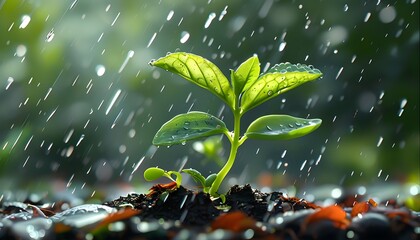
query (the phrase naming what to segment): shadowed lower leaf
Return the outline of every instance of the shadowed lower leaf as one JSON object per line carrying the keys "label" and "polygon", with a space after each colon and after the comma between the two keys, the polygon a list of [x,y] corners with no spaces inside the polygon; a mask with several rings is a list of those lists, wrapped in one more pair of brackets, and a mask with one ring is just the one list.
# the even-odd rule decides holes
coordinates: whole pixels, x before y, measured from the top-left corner
{"label": "shadowed lower leaf", "polygon": [[207,113],[194,111],[185,114],[181,114],[176,116],[164,124],[158,131],[155,136],[153,140],[153,145],[171,145],[183,143],[187,141],[199,138],[224,133],[227,129],[225,123],[219,119],[212,115]]}

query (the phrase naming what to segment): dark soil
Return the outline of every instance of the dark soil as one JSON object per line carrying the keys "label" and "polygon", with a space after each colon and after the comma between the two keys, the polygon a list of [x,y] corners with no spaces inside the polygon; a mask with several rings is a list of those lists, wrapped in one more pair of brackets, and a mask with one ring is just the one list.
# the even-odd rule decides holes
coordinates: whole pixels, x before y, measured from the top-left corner
{"label": "dark soil", "polygon": [[389,240],[420,239],[420,214],[395,204],[378,204],[371,199],[363,200],[350,196],[331,206],[321,207],[305,200],[287,196],[281,192],[263,193],[249,185],[232,187],[226,195],[226,202],[222,203],[220,199],[212,200],[209,195],[202,192],[192,191],[182,187],[177,188],[174,183],[152,186],[148,194],[131,194],[103,204],[88,204],[74,207],[63,211],[58,204],[1,202],[0,211],[0,239],[144,239],[277,239],[281,240],[312,239],[343,239],[366,240],[378,239]]}
{"label": "dark soil", "polygon": [[[355,239],[361,240],[384,239],[418,239],[420,226],[420,215],[403,208],[386,208],[377,206],[373,200],[357,202],[348,198],[342,199],[341,207],[339,205],[323,208],[307,201],[293,197],[287,197],[282,192],[263,193],[256,189],[252,189],[250,185],[240,186],[236,185],[231,188],[226,195],[226,202],[223,203],[219,200],[212,201],[209,195],[201,192],[194,192],[181,187],[177,189],[172,185],[155,185],[148,194],[131,194],[105,204],[114,207],[125,206],[129,204],[140,211],[139,217],[144,221],[150,221],[162,219],[166,221],[175,221],[178,225],[168,237],[178,236],[174,239],[181,239],[185,238],[194,239],[199,236],[208,236],[204,239],[220,238],[225,239]],[[224,233],[219,236],[214,234],[215,230],[223,229]]]}

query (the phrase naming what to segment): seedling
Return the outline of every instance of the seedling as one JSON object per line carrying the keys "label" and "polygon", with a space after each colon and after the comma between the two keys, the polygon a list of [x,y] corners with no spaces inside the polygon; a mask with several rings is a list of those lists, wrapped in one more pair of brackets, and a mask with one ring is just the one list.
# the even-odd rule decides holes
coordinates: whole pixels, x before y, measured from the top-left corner
{"label": "seedling", "polygon": [[[231,83],[217,66],[205,58],[190,53],[176,52],[167,55],[157,60],[153,60],[149,63],[153,66],[159,67],[176,74],[201,87],[208,90],[220,98],[232,111],[234,120],[233,131],[229,131],[224,122],[211,114],[203,112],[193,111],[175,116],[161,127],[154,137],[153,144],[159,146],[168,146],[176,144],[184,144],[188,141],[213,135],[224,134],[231,144],[230,154],[225,164],[217,174],[205,179],[196,169],[182,170],[189,174],[203,186],[205,192],[209,193],[213,197],[221,197],[223,201],[225,197],[218,192],[219,187],[234,163],[238,149],[247,139],[286,140],[303,136],[313,131],[319,127],[322,121],[321,119],[306,119],[283,115],[269,115],[260,117],[251,123],[243,135],[240,134],[241,118],[245,113],[264,102],[298,86],[321,77],[322,73],[311,65],[284,63],[275,65],[268,71],[260,75],[260,64],[257,56],[253,56],[244,62],[236,70],[231,70]],[[174,171],[167,172],[159,168],[150,168],[145,171],[144,176],[146,180],[154,180],[162,176],[166,176],[173,180],[171,175],[175,175],[178,187],[182,180],[181,173]]]}

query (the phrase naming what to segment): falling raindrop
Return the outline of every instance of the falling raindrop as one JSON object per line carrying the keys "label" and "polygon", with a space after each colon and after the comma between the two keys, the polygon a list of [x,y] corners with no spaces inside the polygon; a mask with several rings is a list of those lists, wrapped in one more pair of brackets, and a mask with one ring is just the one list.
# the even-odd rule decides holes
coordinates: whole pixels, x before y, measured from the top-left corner
{"label": "falling raindrop", "polygon": [[180,43],[184,43],[187,42],[190,36],[190,34],[186,31],[185,31],[181,32],[181,34]]}
{"label": "falling raindrop", "polygon": [[335,80],[336,79],[337,80],[341,74],[344,68],[345,67],[341,67],[337,73]]}
{"label": "falling raindrop", "polygon": [[364,22],[368,22],[369,18],[370,18],[371,14],[372,13],[368,12],[365,17],[364,20]]}
{"label": "falling raindrop", "polygon": [[284,150],[281,156],[281,158],[284,158],[287,152],[287,150]]}
{"label": "falling raindrop", "polygon": [[146,158],[143,156],[137,163],[133,168],[133,169],[131,173],[131,175],[135,174],[133,173],[136,172],[144,160]]}
{"label": "falling raindrop", "polygon": [[400,108],[404,108],[405,107],[407,103],[407,99],[403,98],[405,99],[402,99],[400,104]]}
{"label": "falling raindrop", "polygon": [[396,17],[396,11],[394,7],[393,6],[389,6],[384,8],[379,12],[379,18],[381,22],[385,23],[389,23],[393,21]]}
{"label": "falling raindrop", "polygon": [[54,30],[53,29],[49,31],[46,37],[46,42],[51,42],[55,36]]}
{"label": "falling raindrop", "polygon": [[216,13],[213,12],[209,14],[208,18],[205,23],[204,28],[208,28],[211,24],[213,20],[216,16]]}
{"label": "falling raindrop", "polygon": [[107,115],[108,115],[111,109],[115,103],[121,93],[121,89],[118,89],[111,101],[105,113]]}
{"label": "falling raindrop", "polygon": [[16,48],[16,56],[20,57],[24,57],[27,51],[27,49],[25,45],[20,44],[20,46],[19,44]]}
{"label": "falling raindrop", "polygon": [[101,65],[97,65],[95,68],[97,76],[98,76],[100,77],[104,75],[106,69],[105,66]]}
{"label": "falling raindrop", "polygon": [[348,11],[349,8],[347,4],[344,5],[344,10],[345,12]]}
{"label": "falling raindrop", "polygon": [[279,49],[278,49],[281,53],[285,48],[287,43],[285,42],[281,42],[279,46]]}
{"label": "falling raindrop", "polygon": [[116,22],[120,15],[120,13],[119,11],[115,18],[111,24],[112,27]]}
{"label": "falling raindrop", "polygon": [[174,12],[172,9],[168,14],[166,20],[169,21],[171,20],[174,14]]}
{"label": "falling raindrop", "polygon": [[76,144],[76,147],[79,146],[79,145],[85,137],[84,133],[83,135],[82,133],[79,139]]}
{"label": "falling raindrop", "polygon": [[226,5],[222,12],[221,12],[219,17],[218,20],[221,21],[227,13],[227,10],[228,6]]}
{"label": "falling raindrop", "polygon": [[398,116],[401,117],[404,111],[404,107],[405,107],[407,103],[407,99],[403,98],[405,99],[402,99],[400,104],[400,108],[398,112]]}
{"label": "falling raindrop", "polygon": [[300,168],[300,170],[301,172],[304,168],[307,162],[307,160],[305,160],[302,164]]}
{"label": "falling raindrop", "polygon": [[157,35],[157,32],[155,32],[149,41],[146,48],[149,48],[151,44],[152,44],[155,39]]}
{"label": "falling raindrop", "polygon": [[123,71],[127,64],[129,60],[133,57],[135,52],[133,50],[129,50],[131,51],[128,51],[127,55],[123,63],[119,69],[118,73],[121,73]]}
{"label": "falling raindrop", "polygon": [[7,82],[7,86],[6,84],[5,90],[8,90],[10,86],[14,81],[14,78],[12,77],[8,77]]}
{"label": "falling raindrop", "polygon": [[23,15],[21,19],[21,23],[19,27],[19,29],[23,29],[27,27],[31,20],[31,17],[28,15]]}
{"label": "falling raindrop", "polygon": [[380,136],[378,141],[377,146],[378,147],[382,144],[383,138],[384,137]]}
{"label": "falling raindrop", "polygon": [[63,143],[68,143],[70,139],[74,132],[74,129],[72,129],[65,135],[67,136],[65,136],[63,141],[65,142]]}

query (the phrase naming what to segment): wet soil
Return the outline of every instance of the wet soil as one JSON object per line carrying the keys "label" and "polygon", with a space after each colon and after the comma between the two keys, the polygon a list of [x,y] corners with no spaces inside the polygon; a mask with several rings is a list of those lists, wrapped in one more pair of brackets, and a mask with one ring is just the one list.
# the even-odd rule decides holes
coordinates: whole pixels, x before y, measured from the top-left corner
{"label": "wet soil", "polygon": [[174,183],[154,185],[146,195],[133,193],[103,204],[86,204],[62,210],[59,203],[52,204],[29,202],[0,202],[0,239],[198,239],[277,239],[281,240],[312,239],[344,239],[365,240],[378,239],[391,240],[420,239],[420,214],[389,201],[385,204],[376,202],[371,199],[356,199],[352,196],[347,197],[330,206],[319,206],[306,200],[288,196],[280,192],[263,193],[249,185],[232,187],[228,192],[224,203],[219,199],[211,199],[208,194],[198,191],[194,191],[181,187],[177,188]]}

